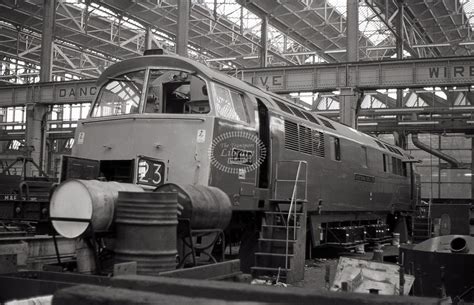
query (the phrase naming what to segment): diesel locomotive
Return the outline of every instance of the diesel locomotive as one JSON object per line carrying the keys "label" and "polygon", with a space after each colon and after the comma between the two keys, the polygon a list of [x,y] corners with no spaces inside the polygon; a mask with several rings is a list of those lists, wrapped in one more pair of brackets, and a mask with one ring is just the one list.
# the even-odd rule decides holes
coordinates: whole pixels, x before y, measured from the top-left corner
{"label": "diesel locomotive", "polygon": [[265,223],[266,212],[283,210],[294,201],[304,204],[308,249],[323,245],[349,246],[372,239],[385,238],[394,219],[401,220],[412,212],[417,201],[419,187],[412,157],[400,148],[304,109],[287,99],[220,72],[187,58],[171,55],[148,55],[122,61],[106,69],[97,81],[99,89],[88,118],[78,123],[72,155],[81,159],[100,161],[100,175],[104,180],[136,184],[147,190],[152,190],[164,184],[212,186],[221,190],[228,196],[232,206],[232,217],[228,228],[228,242],[241,242],[241,248],[255,254],[258,235]]}

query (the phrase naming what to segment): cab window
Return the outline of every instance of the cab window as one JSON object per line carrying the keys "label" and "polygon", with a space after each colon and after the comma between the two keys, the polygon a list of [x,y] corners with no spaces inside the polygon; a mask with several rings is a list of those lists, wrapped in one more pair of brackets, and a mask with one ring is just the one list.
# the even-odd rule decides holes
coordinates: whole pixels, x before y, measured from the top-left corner
{"label": "cab window", "polygon": [[242,94],[217,84],[214,84],[214,90],[215,94],[214,103],[217,115],[224,118],[244,122],[248,122],[248,118],[244,104],[244,98]]}
{"label": "cab window", "polygon": [[113,116],[120,115],[138,113],[139,111],[139,106],[142,93],[145,75],[145,70],[141,70],[139,71],[131,72],[112,78],[100,89],[97,100],[91,113],[93,117]]}
{"label": "cab window", "polygon": [[201,114],[210,112],[208,93],[205,81],[198,77],[187,72],[175,70],[151,69],[148,78],[144,112],[149,113],[192,114]]}

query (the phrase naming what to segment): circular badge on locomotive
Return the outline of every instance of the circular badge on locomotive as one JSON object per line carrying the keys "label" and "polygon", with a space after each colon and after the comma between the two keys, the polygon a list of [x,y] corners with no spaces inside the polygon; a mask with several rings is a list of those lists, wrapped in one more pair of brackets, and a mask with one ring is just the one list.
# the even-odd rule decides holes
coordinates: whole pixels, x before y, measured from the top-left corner
{"label": "circular badge on locomotive", "polygon": [[226,173],[240,175],[244,172],[250,172],[256,170],[265,160],[267,152],[265,145],[256,135],[243,131],[231,131],[229,132],[225,132],[214,139],[209,149],[209,155],[212,165],[218,169]]}

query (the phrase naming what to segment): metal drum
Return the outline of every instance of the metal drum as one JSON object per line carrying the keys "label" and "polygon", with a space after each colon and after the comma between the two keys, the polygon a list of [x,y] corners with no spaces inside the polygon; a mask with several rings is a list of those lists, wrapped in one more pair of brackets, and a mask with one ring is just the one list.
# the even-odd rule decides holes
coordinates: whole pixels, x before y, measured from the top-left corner
{"label": "metal drum", "polygon": [[[142,188],[134,184],[130,184],[114,182],[104,182],[96,180],[85,180],[73,179],[65,182],[58,186],[51,197],[50,206],[50,217],[56,217],[82,219],[90,222],[95,232],[108,231],[113,221],[113,219],[119,191],[126,191],[143,192]],[[81,236],[88,228],[89,222],[57,221],[51,221],[57,233],[67,238],[75,238]]]}
{"label": "metal drum", "polygon": [[141,193],[129,192],[120,192],[118,200],[116,224],[115,258],[117,262],[122,262],[133,261],[137,262],[137,274],[156,275],[160,272],[176,268],[177,242],[177,193],[161,193],[145,192]]}
{"label": "metal drum", "polygon": [[181,217],[190,219],[190,224],[193,229],[225,229],[228,225],[231,219],[232,213],[232,206],[228,195],[218,188],[214,187],[199,185],[180,185],[169,183],[158,187],[154,192],[176,192],[178,195],[178,203],[182,206]]}

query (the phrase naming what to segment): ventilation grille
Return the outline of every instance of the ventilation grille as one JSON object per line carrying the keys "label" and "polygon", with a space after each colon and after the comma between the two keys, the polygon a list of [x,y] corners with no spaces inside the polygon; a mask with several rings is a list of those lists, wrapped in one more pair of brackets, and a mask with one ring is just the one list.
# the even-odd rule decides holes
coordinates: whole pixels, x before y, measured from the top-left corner
{"label": "ventilation grille", "polygon": [[299,151],[298,130],[298,125],[295,123],[288,121],[285,120],[285,148],[291,150],[295,151]]}
{"label": "ventilation grille", "polygon": [[301,125],[299,125],[293,122],[285,120],[285,148],[291,150],[296,151],[310,155],[314,155],[320,157],[324,157],[325,155],[324,135],[323,133]]}
{"label": "ventilation grille", "polygon": [[311,135],[312,130],[309,128],[300,125],[299,128],[299,136],[300,152],[308,154],[312,154],[312,133]]}
{"label": "ventilation grille", "polygon": [[327,120],[320,118],[319,118],[325,126],[331,129],[336,130],[334,126]]}
{"label": "ventilation grille", "polygon": [[322,132],[314,131],[313,129],[313,141],[312,145],[313,151],[312,150],[313,155],[315,155],[321,157],[325,157],[325,148],[324,135]]}

